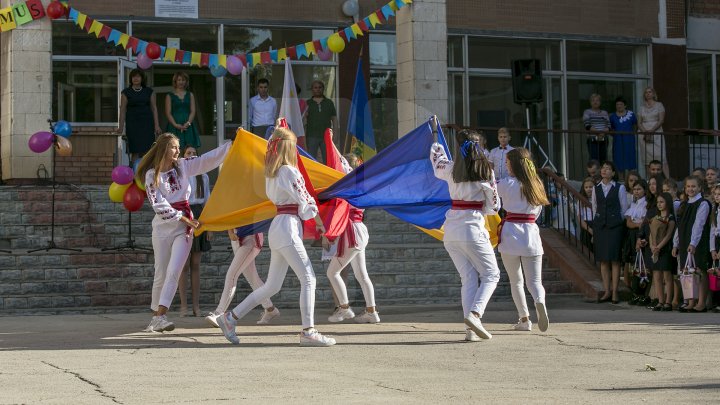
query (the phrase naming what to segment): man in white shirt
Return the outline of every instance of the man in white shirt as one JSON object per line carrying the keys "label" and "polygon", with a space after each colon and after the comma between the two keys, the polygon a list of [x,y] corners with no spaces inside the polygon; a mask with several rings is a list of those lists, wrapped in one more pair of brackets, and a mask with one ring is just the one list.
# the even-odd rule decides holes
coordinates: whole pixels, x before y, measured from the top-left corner
{"label": "man in white shirt", "polygon": [[274,125],[277,114],[277,103],[275,99],[269,95],[269,80],[262,78],[257,81],[257,94],[249,100],[249,119],[248,126],[253,133],[261,137],[265,137],[268,127]]}
{"label": "man in white shirt", "polygon": [[503,127],[498,130],[498,138],[499,146],[491,150],[489,158],[490,162],[492,163],[495,174],[496,181],[499,181],[509,176],[509,174],[505,162],[507,153],[514,148],[508,144],[511,139],[508,129]]}

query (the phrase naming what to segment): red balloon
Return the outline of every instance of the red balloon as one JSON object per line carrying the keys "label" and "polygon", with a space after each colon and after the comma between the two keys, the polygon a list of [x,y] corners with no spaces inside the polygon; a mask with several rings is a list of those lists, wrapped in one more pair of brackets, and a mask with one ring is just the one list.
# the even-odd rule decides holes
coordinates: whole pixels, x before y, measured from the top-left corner
{"label": "red balloon", "polygon": [[160,46],[157,43],[151,42],[146,46],[145,52],[152,60],[156,59],[160,57],[161,50]]}
{"label": "red balloon", "polygon": [[145,200],[146,194],[138,188],[134,182],[125,192],[123,198],[123,204],[126,209],[131,212],[138,211],[142,206]]}
{"label": "red balloon", "polygon": [[47,12],[48,16],[52,19],[56,19],[62,17],[65,13],[65,7],[58,1],[52,1],[47,7]]}

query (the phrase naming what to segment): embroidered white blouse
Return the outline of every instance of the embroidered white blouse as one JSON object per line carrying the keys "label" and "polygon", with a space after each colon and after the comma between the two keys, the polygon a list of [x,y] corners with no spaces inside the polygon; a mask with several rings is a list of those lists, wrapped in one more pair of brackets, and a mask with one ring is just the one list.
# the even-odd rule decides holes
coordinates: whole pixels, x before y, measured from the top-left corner
{"label": "embroidered white blouse", "polygon": [[280,214],[274,218],[268,232],[269,245],[271,249],[278,249],[298,243],[302,244],[303,220],[313,219],[318,213],[318,208],[315,201],[306,188],[303,177],[298,169],[288,165],[279,167],[276,178],[266,178],[266,193],[270,201],[277,206],[294,204],[298,204],[298,215]]}
{"label": "embroidered white blouse", "polygon": [[449,192],[452,199],[473,202],[484,202],[483,210],[448,210],[444,227],[444,241],[471,241],[483,238],[489,241],[489,235],[485,227],[484,214],[495,214],[499,208],[499,199],[495,185],[495,178],[493,174],[491,181],[479,182],[468,182],[454,183],[452,175],[454,162],[448,159],[444,149],[439,143],[433,143],[430,156],[435,176],[440,179],[448,182]]}
{"label": "embroidered white blouse", "polygon": [[230,149],[231,143],[227,143],[198,157],[178,159],[177,165],[178,169],[173,169],[160,173],[158,184],[155,184],[155,170],[151,169],[147,171],[145,179],[146,194],[156,215],[152,220],[153,236],[168,236],[179,231],[184,232],[186,225],[180,221],[182,212],[172,207],[173,203],[189,200],[191,192],[190,178],[207,172],[218,167],[222,163]]}
{"label": "embroidered white blouse", "polygon": [[[504,222],[501,237],[501,241],[498,247],[498,251],[509,255],[522,256],[538,256],[544,253],[539,233],[539,229],[536,223],[520,223]],[[497,190],[499,195],[502,200],[503,207],[508,213],[529,214],[535,215],[536,220],[542,210],[542,206],[538,206],[530,205],[521,193],[521,183],[514,177],[508,177],[499,181],[497,185]]]}

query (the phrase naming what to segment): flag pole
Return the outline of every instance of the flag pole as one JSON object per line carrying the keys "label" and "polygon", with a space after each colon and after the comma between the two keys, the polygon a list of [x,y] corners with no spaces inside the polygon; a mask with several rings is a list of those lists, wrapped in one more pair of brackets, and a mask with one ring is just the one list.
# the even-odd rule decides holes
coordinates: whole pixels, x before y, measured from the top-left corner
{"label": "flag pole", "polygon": [[[347,153],[349,151],[348,146],[348,142],[351,137],[351,136],[347,128],[346,129],[346,133],[343,145],[343,153]],[[359,53],[358,62],[358,67],[360,66],[359,63],[363,60],[364,42],[361,46]],[[357,80],[357,73],[364,74],[363,72],[357,72],[356,70],[356,79],[354,80]],[[354,96],[354,93],[351,98],[351,101]],[[368,103],[369,101],[369,93],[368,95]],[[352,146],[352,143],[349,145]]]}
{"label": "flag pole", "polygon": [[433,115],[430,119],[431,128],[432,128],[433,141],[437,144],[438,138],[438,120],[437,115]]}

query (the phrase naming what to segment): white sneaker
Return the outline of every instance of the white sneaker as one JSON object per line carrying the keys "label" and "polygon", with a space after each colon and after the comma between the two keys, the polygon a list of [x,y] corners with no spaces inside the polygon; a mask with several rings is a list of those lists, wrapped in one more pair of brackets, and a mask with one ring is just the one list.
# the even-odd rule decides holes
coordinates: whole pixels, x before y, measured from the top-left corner
{"label": "white sneaker", "polygon": [[165,315],[161,315],[163,316],[158,316],[157,324],[153,327],[155,332],[160,332],[171,331],[175,329],[175,324],[169,321],[168,321]]}
{"label": "white sneaker", "polygon": [[354,317],[354,321],[357,323],[363,323],[372,324],[379,323],[380,319],[379,315],[377,311],[371,313],[366,311],[363,312],[363,313],[359,315]]}
{"label": "white sneaker", "polygon": [[517,324],[513,325],[513,329],[517,331],[531,331],[532,329],[532,323],[529,319],[525,321],[524,322],[519,320]]}
{"label": "white sneaker", "polygon": [[149,324],[144,330],[143,328],[143,332],[155,332],[155,329],[157,325],[159,318],[159,316],[153,316],[150,323]]}
{"label": "white sneaker", "polygon": [[308,330],[301,332],[300,337],[300,346],[317,346],[322,347],[335,345],[336,343],[335,339],[321,335],[316,329],[312,328]]}
{"label": "white sneaker", "polygon": [[336,310],[328,319],[329,322],[337,323],[347,319],[351,319],[355,317],[354,313],[350,307],[346,308],[338,307]]}
{"label": "white sneaker", "polygon": [[226,313],[217,317],[218,327],[223,331],[225,338],[233,344],[239,345],[240,341],[236,334],[235,329],[237,325],[237,321],[230,313]]}
{"label": "white sneaker", "polygon": [[222,315],[215,312],[210,312],[205,318],[206,321],[211,325],[216,328],[220,328],[219,327],[218,323],[216,319]]}
{"label": "white sneaker", "polygon": [[471,329],[466,329],[465,341],[472,342],[476,342],[481,341],[481,338]]}
{"label": "white sneaker", "polygon": [[541,332],[547,331],[549,324],[549,320],[545,303],[536,303],[535,305],[536,309],[536,313],[538,321],[538,327]]}
{"label": "white sneaker", "polygon": [[271,320],[279,316],[280,315],[280,311],[276,308],[274,308],[273,311],[268,312],[267,310],[263,309],[262,314],[260,318],[257,322],[258,325],[265,325],[270,324]]}
{"label": "white sneaker", "polygon": [[477,334],[480,338],[487,339],[491,339],[492,335],[482,326],[480,319],[473,314],[469,314],[465,319],[464,323]]}

